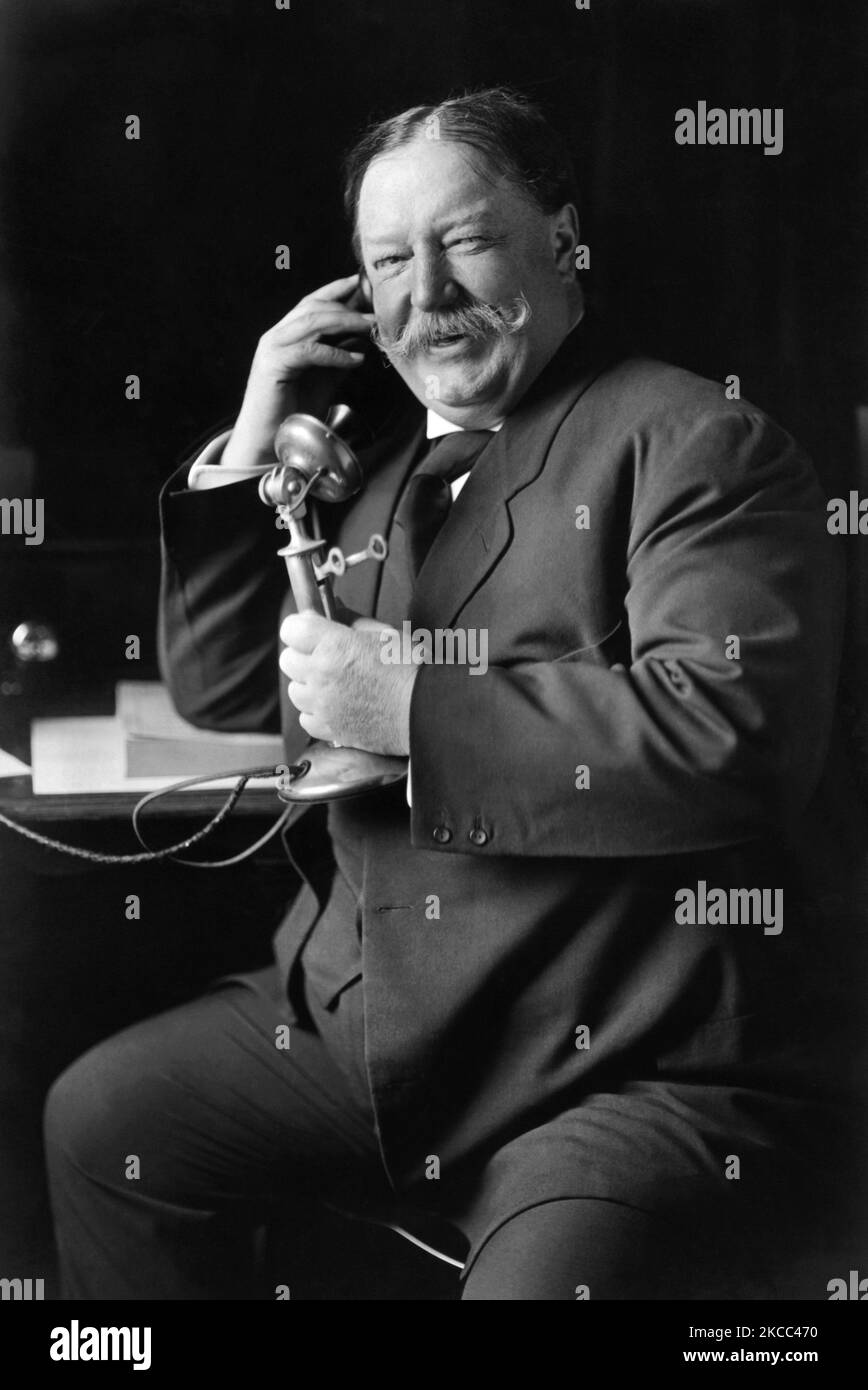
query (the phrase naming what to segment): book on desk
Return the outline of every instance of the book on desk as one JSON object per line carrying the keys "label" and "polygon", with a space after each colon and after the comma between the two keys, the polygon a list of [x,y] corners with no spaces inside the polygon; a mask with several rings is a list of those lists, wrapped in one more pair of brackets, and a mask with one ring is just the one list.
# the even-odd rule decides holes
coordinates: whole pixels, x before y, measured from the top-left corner
{"label": "book on desk", "polygon": [[174,710],[167,688],[158,682],[120,682],[116,689],[116,715],[124,735],[125,767],[127,776],[191,776],[225,772],[242,772],[252,767],[283,763],[283,745],[279,735],[254,733],[224,733],[197,728],[186,721]]}
{"label": "book on desk", "polygon": [[277,766],[285,761],[281,736],[255,733],[221,733],[195,728],[175,712],[167,688],[158,682],[123,682],[117,684],[115,716],[46,718],[33,720],[31,746],[33,794],[38,795],[113,792],[147,792],[188,777],[213,776],[212,789],[232,786],[235,776],[254,767]]}

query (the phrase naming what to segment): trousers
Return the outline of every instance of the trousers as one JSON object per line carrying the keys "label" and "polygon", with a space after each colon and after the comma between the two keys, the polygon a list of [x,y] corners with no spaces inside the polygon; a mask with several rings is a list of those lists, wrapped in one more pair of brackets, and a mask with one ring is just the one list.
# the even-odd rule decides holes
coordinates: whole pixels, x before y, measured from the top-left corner
{"label": "trousers", "polygon": [[[394,1196],[381,1161],[364,1064],[361,982],[344,991],[331,1011],[307,995],[317,1032],[289,1024],[276,969],[219,983],[203,997],[124,1030],[79,1058],[52,1086],[45,1111],[45,1152],[64,1297],[75,1299],[246,1299],[276,1295],[257,1286],[255,1233],[278,1206],[307,1224],[318,1201],[380,1208]],[[708,1285],[708,1262],[684,1235],[654,1213],[619,1202],[587,1198],[543,1202],[487,1223],[482,1245],[475,1238],[473,1206],[456,1206],[454,1226],[469,1250],[463,1279],[456,1278],[456,1299],[481,1300],[653,1299],[744,1296],[714,1258],[715,1287]]]}

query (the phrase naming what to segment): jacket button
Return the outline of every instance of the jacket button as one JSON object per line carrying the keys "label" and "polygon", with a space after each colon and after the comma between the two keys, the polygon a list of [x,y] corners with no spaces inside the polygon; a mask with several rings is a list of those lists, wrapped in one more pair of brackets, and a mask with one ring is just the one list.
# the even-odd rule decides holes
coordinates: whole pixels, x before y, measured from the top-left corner
{"label": "jacket button", "polygon": [[443,844],[448,843],[452,837],[452,832],[446,825],[437,825],[432,832],[434,840],[438,843]]}
{"label": "jacket button", "polygon": [[468,837],[471,842],[477,846],[483,846],[488,842],[489,836],[487,832],[482,827],[476,827],[469,832]]}

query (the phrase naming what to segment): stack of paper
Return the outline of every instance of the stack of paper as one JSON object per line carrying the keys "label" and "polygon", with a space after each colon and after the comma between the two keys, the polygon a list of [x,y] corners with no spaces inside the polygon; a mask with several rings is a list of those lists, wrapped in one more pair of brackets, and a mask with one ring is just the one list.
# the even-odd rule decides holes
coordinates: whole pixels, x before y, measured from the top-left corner
{"label": "stack of paper", "polygon": [[253,767],[281,764],[284,760],[282,740],[278,735],[254,733],[221,733],[197,728],[187,722],[175,711],[166,688],[158,682],[123,682],[118,685],[116,695],[116,713],[125,735],[125,771],[128,776],[174,775],[179,777],[222,772],[241,772]]}

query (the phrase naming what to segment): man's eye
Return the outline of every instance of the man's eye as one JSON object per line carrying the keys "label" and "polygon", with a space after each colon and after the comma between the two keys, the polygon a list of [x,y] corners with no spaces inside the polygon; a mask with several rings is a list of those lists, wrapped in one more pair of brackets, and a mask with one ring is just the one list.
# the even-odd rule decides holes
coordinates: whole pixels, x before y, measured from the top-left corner
{"label": "man's eye", "polygon": [[481,235],[475,234],[472,234],[455,239],[457,240],[450,244],[450,249],[455,246],[471,243],[484,243],[487,239]]}
{"label": "man's eye", "polygon": [[405,255],[393,254],[376,259],[373,266],[378,269],[401,262],[407,259]]}

